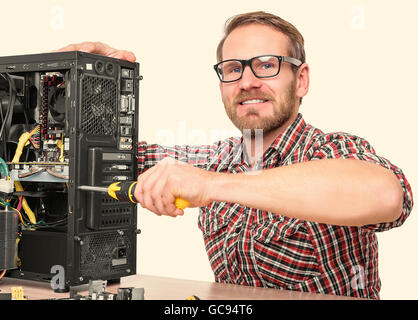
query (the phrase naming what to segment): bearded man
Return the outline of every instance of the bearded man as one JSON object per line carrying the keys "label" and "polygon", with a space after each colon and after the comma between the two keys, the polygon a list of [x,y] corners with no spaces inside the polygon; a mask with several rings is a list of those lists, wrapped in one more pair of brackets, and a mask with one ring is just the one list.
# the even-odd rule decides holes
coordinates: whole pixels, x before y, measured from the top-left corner
{"label": "bearded man", "polygon": [[[309,88],[309,67],[305,60],[304,39],[293,25],[275,15],[263,12],[252,12],[234,16],[227,22],[224,36],[217,48],[217,63],[214,68],[220,81],[219,87],[227,115],[242,133],[242,137],[228,139],[204,146],[180,146],[168,147],[140,142],[138,146],[139,173],[135,195],[141,205],[159,215],[177,216],[185,213],[174,205],[176,197],[189,201],[191,207],[200,207],[198,223],[203,235],[208,256],[217,282],[379,299],[380,283],[377,266],[378,254],[376,233],[400,226],[409,215],[413,205],[411,188],[402,171],[386,159],[377,155],[371,145],[364,139],[348,133],[325,133],[305,122],[299,110],[302,100]],[[86,42],[64,47],[60,51],[79,50],[135,61],[135,57],[131,52],[115,49],[99,42]],[[354,281],[358,273],[362,275],[359,282]]]}

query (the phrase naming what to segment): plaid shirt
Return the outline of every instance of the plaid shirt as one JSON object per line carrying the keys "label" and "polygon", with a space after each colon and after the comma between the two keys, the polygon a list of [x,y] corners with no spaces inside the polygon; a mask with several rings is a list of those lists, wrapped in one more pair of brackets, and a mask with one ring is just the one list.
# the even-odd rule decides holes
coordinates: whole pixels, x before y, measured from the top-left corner
{"label": "plaid shirt", "polygon": [[[326,134],[305,122],[300,113],[297,118],[283,133],[279,135],[263,155],[262,169],[284,166],[307,161],[332,158],[357,159],[378,164],[394,172],[401,184],[404,192],[403,211],[400,217],[395,222],[355,227],[330,225],[286,217],[286,213],[278,214],[244,206],[235,203],[213,202],[206,207],[201,207],[197,226],[202,230],[206,249],[217,282],[319,293],[378,299],[381,285],[378,273],[378,244],[375,232],[387,230],[402,225],[412,209],[413,203],[411,188],[402,171],[387,160],[376,155],[375,151],[367,141],[356,136],[344,133],[334,133]],[[212,145],[163,147],[155,144],[138,143],[139,174],[167,156],[207,170],[217,172],[240,173],[250,171],[242,137],[223,140]]]}

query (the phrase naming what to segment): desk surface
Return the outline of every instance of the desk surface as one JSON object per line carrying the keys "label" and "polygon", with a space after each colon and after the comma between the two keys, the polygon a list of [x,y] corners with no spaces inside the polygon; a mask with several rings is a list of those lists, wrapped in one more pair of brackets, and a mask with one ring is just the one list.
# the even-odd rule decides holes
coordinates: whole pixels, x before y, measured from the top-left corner
{"label": "desk surface", "polygon": [[[145,294],[145,300],[184,300],[191,295],[195,295],[204,300],[308,300],[345,300],[354,298],[331,295],[316,294],[266,288],[260,288],[227,284],[161,277],[142,275],[136,275],[122,278],[120,283],[114,284],[110,284],[106,287],[106,291],[116,294],[119,287],[135,287],[144,288]],[[7,278],[3,278],[0,282],[0,293],[10,293],[11,287],[20,286],[23,288],[24,294],[29,300],[68,298],[70,293],[55,293],[51,288],[49,283],[38,282],[26,280]]]}

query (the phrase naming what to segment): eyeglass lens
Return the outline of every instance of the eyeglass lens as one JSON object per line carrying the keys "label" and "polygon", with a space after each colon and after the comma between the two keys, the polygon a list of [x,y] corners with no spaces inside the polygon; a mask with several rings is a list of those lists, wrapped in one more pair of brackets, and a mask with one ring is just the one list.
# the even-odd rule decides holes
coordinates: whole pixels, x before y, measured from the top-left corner
{"label": "eyeglass lens", "polygon": [[[263,56],[252,59],[251,64],[252,69],[256,76],[261,77],[268,77],[277,75],[280,67],[280,62],[277,56]],[[221,63],[218,67],[218,73],[223,81],[232,81],[236,80],[240,78],[243,71],[243,67],[242,63],[238,60],[232,60]]]}

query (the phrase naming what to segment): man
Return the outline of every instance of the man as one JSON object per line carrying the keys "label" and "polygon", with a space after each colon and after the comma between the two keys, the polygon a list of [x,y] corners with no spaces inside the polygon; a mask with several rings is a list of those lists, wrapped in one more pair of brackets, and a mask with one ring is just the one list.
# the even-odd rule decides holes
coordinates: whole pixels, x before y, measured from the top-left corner
{"label": "man", "polygon": [[[179,197],[189,201],[191,207],[200,207],[199,226],[202,231],[208,256],[217,282],[361,297],[379,298],[380,284],[377,267],[377,241],[375,233],[402,225],[413,207],[412,191],[401,170],[382,157],[377,156],[368,142],[360,137],[344,133],[326,134],[306,123],[299,111],[300,105],[309,88],[309,66],[305,63],[304,38],[293,25],[274,15],[262,12],[253,12],[233,17],[226,26],[225,35],[218,46],[215,70],[220,80],[220,90],[227,115],[244,136],[240,138],[232,138],[207,146],[185,146],[165,147],[139,142],[139,175],[135,195],[141,205],[159,215],[182,216],[184,211],[175,207],[174,200]],[[135,57],[131,52],[117,50],[99,42],[86,42],[61,48],[60,51],[82,50],[134,61]]]}

